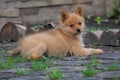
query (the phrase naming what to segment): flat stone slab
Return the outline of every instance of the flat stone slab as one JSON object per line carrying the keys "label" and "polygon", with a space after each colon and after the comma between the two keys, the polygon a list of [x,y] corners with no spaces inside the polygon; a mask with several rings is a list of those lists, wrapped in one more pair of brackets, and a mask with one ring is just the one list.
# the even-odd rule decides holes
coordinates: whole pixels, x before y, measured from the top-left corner
{"label": "flat stone slab", "polygon": [[60,70],[64,73],[70,73],[74,72],[79,73],[81,71],[86,69],[86,67],[82,66],[54,66],[49,68],[50,69],[57,69],[55,68],[62,69]]}
{"label": "flat stone slab", "polygon": [[72,78],[66,78],[61,80],[102,80],[100,78],[92,77],[74,77]]}
{"label": "flat stone slab", "polygon": [[11,78],[8,80],[45,80],[45,78],[40,76],[20,76],[22,77],[17,77]]}
{"label": "flat stone slab", "polygon": [[12,77],[16,77],[17,76],[16,71],[16,70],[20,69],[25,70],[30,72],[31,70],[32,72],[32,69],[26,68],[15,68],[17,69],[13,68],[15,69],[8,69],[0,70],[0,78],[7,78],[5,79]]}
{"label": "flat stone slab", "polygon": [[66,57],[61,60],[66,61],[81,61],[86,59],[88,57],[84,56],[80,57],[81,56],[73,56],[69,57]]}
{"label": "flat stone slab", "polygon": [[120,80],[120,71],[111,71],[107,72],[102,72],[97,74],[96,76],[102,78],[102,79],[106,79],[119,78]]}
{"label": "flat stone slab", "polygon": [[116,60],[114,59],[120,60],[120,52],[111,52],[109,53],[104,53],[101,55],[97,55],[97,58],[102,59],[111,59]]}
{"label": "flat stone slab", "polygon": [[73,66],[80,65],[84,65],[89,62],[87,61],[81,61],[83,60],[77,61],[66,61],[60,60],[62,61],[54,61],[53,65],[66,66]]}
{"label": "flat stone slab", "polygon": [[23,63],[16,63],[15,66],[17,68],[23,67],[24,68],[31,68],[33,64],[30,62],[25,62]]}

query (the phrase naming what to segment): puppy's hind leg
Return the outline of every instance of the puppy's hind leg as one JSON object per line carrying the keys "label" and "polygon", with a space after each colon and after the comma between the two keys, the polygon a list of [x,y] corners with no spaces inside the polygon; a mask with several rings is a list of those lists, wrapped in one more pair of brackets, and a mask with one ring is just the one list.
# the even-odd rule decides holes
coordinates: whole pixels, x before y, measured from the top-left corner
{"label": "puppy's hind leg", "polygon": [[33,59],[38,60],[41,58],[42,58],[43,54],[46,52],[47,48],[45,44],[43,43],[41,43],[41,44],[28,51],[29,55],[28,58],[29,60]]}

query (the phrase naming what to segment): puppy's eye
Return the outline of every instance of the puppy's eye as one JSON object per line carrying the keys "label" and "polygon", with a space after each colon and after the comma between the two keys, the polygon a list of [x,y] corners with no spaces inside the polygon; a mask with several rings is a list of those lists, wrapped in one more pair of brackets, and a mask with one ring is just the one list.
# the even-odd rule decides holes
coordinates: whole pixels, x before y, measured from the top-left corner
{"label": "puppy's eye", "polygon": [[81,25],[83,23],[80,22],[77,24]]}
{"label": "puppy's eye", "polygon": [[74,27],[74,25],[72,24],[68,25],[71,27]]}

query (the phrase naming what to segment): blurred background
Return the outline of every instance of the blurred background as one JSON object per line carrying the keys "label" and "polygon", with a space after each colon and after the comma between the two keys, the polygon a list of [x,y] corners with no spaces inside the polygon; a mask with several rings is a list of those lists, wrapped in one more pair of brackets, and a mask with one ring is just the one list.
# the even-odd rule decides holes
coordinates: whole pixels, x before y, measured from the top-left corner
{"label": "blurred background", "polygon": [[50,22],[59,22],[59,14],[61,10],[65,10],[69,12],[70,12],[74,11],[77,7],[78,6],[82,6],[84,11],[84,13],[87,19],[88,18],[95,17],[99,16],[103,18],[106,18],[113,10],[115,6],[113,0],[0,0],[0,27],[4,25],[6,22],[11,21],[15,23],[21,23],[27,26],[28,25],[30,26],[38,24]]}

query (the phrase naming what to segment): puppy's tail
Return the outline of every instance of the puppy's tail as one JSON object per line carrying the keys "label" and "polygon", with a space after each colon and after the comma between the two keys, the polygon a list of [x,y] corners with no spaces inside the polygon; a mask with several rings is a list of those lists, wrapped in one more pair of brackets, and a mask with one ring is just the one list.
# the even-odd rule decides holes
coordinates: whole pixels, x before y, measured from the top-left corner
{"label": "puppy's tail", "polygon": [[9,50],[8,52],[8,56],[12,56],[15,55],[20,54],[20,51],[18,47],[12,50]]}

